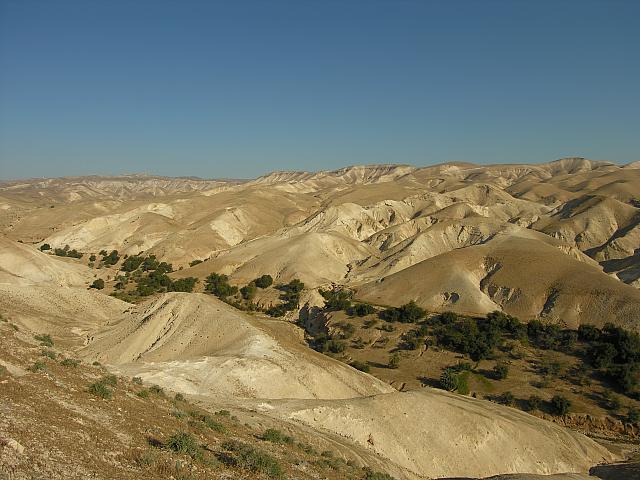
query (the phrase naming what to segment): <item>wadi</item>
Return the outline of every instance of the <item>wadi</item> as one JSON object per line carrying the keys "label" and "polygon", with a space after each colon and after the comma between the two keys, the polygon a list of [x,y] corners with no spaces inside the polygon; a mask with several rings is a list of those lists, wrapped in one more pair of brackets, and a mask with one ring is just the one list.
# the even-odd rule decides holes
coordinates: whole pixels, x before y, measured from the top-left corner
{"label": "wadi", "polygon": [[639,478],[636,461],[640,424],[640,165],[567,158],[546,163],[484,165],[452,163],[419,168],[407,165],[365,165],[320,172],[276,172],[251,180],[172,178],[138,175],[5,181],[0,184],[0,410],[0,478],[281,478],[418,479],[422,478],[587,479]]}

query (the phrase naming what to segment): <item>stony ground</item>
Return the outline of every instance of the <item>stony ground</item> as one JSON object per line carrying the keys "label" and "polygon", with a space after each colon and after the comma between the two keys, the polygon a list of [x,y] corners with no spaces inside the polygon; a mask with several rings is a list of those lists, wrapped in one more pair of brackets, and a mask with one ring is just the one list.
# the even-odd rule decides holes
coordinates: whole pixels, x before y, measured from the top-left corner
{"label": "stony ground", "polygon": [[[253,419],[245,414],[238,419],[233,411],[219,410],[205,411],[167,392],[157,391],[152,386],[139,384],[130,379],[113,377],[100,365],[77,364],[62,351],[24,334],[7,322],[0,322],[0,479],[175,479],[298,478],[303,479],[374,478],[373,473],[340,457],[338,452],[324,451],[322,446],[299,442],[292,431],[272,433],[267,440],[261,440],[267,426],[258,418]],[[102,385],[91,394],[93,384]]]}

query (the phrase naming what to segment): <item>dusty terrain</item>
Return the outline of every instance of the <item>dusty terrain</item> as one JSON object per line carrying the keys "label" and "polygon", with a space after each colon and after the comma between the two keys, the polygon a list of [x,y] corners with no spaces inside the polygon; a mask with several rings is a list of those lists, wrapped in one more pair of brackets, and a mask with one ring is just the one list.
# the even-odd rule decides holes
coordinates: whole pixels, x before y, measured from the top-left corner
{"label": "dusty terrain", "polygon": [[[223,460],[231,454],[216,430],[204,432],[174,410],[188,409],[170,398],[177,392],[206,413],[230,409],[239,421],[224,419],[226,435],[263,447],[281,463],[286,478],[390,478],[371,473],[378,470],[396,478],[477,478],[511,474],[510,478],[578,479],[635,474],[632,466],[592,468],[628,458],[634,445],[587,438],[571,416],[550,419],[489,401],[490,395],[512,390],[520,399],[537,391],[534,365],[544,354],[531,347],[513,361],[511,379],[493,389],[477,372],[492,368],[495,360],[475,365],[468,396],[432,388],[443,368],[464,357],[438,349],[401,352],[400,368],[390,370],[386,363],[409,328],[401,324],[392,333],[364,325],[375,316],[350,319],[341,312],[326,313],[319,289],[339,286],[379,308],[414,302],[431,313],[448,311],[477,316],[497,311],[566,328],[610,323],[640,332],[640,169],[636,163],[629,166],[572,158],[536,165],[498,165],[448,164],[422,168],[403,165],[356,166],[328,172],[276,172],[251,181],[135,176],[29,180],[0,183],[0,309],[2,419],[0,423],[0,474],[12,478],[201,478],[276,478]],[[324,355],[309,348],[309,333],[332,332],[342,322],[351,322],[362,345],[350,345],[340,354]],[[133,287],[148,271],[141,267],[124,273],[124,260],[138,254],[170,264],[164,286],[136,297]],[[231,285],[243,287],[262,275],[271,275],[275,283],[256,292],[248,304],[236,293],[225,302],[205,290],[207,275],[227,274]],[[599,380],[587,389],[561,378],[543,398],[558,390],[572,400],[575,414],[605,414],[600,404],[587,396],[609,385]],[[152,447],[185,428],[198,438],[204,457]],[[257,310],[282,303],[286,283],[298,278],[305,284],[286,316],[273,319]],[[114,398],[98,399],[86,390],[109,371],[117,376]],[[257,438],[264,428],[276,428],[314,447],[310,450],[288,442],[265,443]],[[194,292],[172,291],[165,283],[195,277]],[[142,399],[136,393],[157,384],[169,393]],[[71,454],[78,439],[91,440],[97,447]],[[371,364],[370,375],[348,365],[355,360]],[[70,369],[60,362],[67,356],[83,361]],[[43,336],[50,335],[55,347],[40,346]],[[117,249],[117,259],[109,263],[107,253]],[[330,457],[308,452],[334,450]]]}

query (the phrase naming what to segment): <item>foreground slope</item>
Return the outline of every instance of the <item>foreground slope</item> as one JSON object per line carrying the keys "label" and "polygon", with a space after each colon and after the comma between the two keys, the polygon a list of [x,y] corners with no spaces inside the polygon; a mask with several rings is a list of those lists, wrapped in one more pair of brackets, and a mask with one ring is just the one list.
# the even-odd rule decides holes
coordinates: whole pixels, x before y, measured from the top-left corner
{"label": "foreground slope", "polygon": [[337,433],[415,473],[432,478],[449,477],[472,477],[521,472],[544,474],[567,472],[587,472],[594,463],[610,461],[614,458],[605,448],[577,433],[511,408],[503,407],[486,401],[426,388],[420,391],[387,394],[357,399],[315,402],[269,402],[278,416],[311,426],[319,430]]}
{"label": "foreground slope", "polygon": [[[606,450],[585,437],[523,413],[483,401],[456,396],[429,389],[408,394],[397,392],[380,381],[327,357],[308,350],[287,331],[246,315],[209,296],[201,294],[165,294],[112,326],[95,335],[81,354],[90,360],[99,359],[117,371],[206,400],[224,398],[233,405],[259,409],[266,415],[336,434],[391,460],[394,464],[422,476],[484,475],[525,471],[537,473],[584,472],[593,464],[613,458]],[[457,453],[449,451],[455,444]]]}

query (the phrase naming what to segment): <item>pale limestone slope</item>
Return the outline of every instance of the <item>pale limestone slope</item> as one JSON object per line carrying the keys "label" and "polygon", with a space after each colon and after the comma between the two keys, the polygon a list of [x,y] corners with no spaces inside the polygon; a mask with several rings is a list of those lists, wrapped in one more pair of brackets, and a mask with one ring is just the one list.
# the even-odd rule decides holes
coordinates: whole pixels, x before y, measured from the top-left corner
{"label": "pale limestone slope", "polygon": [[278,339],[252,318],[209,295],[172,293],[163,295],[130,311],[114,324],[95,334],[82,354],[89,359],[95,359],[113,366],[119,372],[139,376],[148,381],[189,394],[255,398],[343,398],[389,392],[392,388],[371,376],[363,374],[341,363],[333,361],[303,346],[301,341]]}
{"label": "pale limestone slope", "polygon": [[511,473],[553,474],[567,472],[586,472],[596,463],[614,460],[614,456],[605,448],[580,434],[514,409],[489,402],[429,388],[418,391],[393,393],[358,399],[323,401],[290,401],[268,402],[261,407],[282,418],[308,425],[319,430],[336,433],[386,458],[414,473],[432,478],[447,477],[475,477]]}
{"label": "pale limestone slope", "polygon": [[50,285],[69,286],[86,286],[94,276],[90,269],[82,265],[72,263],[42,252],[31,246],[12,241],[0,235],[0,283],[25,285],[30,284],[45,283]]}

